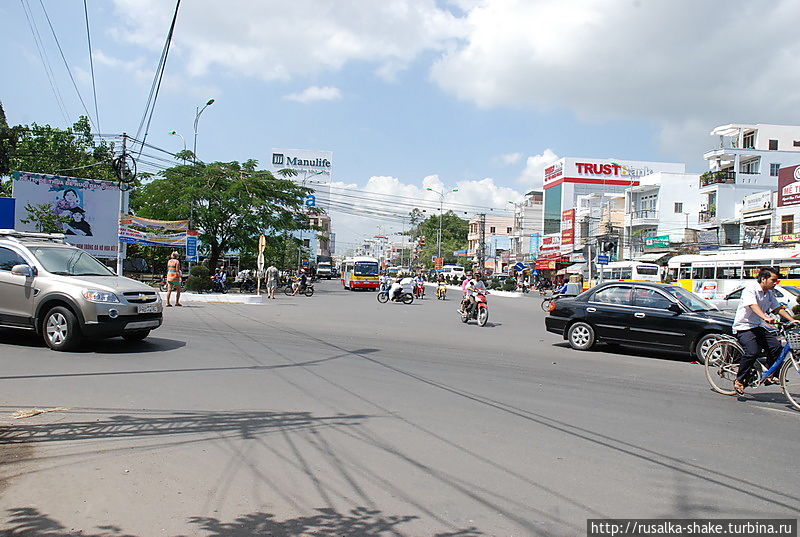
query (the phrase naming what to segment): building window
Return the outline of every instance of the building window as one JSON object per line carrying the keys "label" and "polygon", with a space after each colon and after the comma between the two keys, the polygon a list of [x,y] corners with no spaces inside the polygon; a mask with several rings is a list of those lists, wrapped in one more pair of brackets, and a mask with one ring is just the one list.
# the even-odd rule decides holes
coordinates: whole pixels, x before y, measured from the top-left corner
{"label": "building window", "polygon": [[491,234],[495,234],[496,230],[496,227],[495,226],[491,226],[490,228],[490,232]]}
{"label": "building window", "polygon": [[783,235],[794,234],[794,214],[784,215],[781,218],[781,234]]}
{"label": "building window", "polygon": [[779,176],[780,163],[771,163],[770,166],[770,176],[775,177]]}
{"label": "building window", "polygon": [[507,234],[511,234],[512,232],[512,227],[507,227]]}
{"label": "building window", "polygon": [[754,149],[754,144],[755,132],[751,131],[744,134],[743,139],[743,148],[748,149]]}
{"label": "building window", "polygon": [[778,150],[778,140],[771,140],[773,139],[769,140],[769,150]]}
{"label": "building window", "polygon": [[800,141],[796,140],[794,141],[793,142],[793,146],[796,147],[800,147]]}
{"label": "building window", "polygon": [[747,174],[759,174],[759,159],[753,159],[746,162],[740,163],[740,173]]}
{"label": "building window", "polygon": [[674,205],[674,212],[675,214],[679,214],[683,212],[683,203],[681,202],[675,202]]}

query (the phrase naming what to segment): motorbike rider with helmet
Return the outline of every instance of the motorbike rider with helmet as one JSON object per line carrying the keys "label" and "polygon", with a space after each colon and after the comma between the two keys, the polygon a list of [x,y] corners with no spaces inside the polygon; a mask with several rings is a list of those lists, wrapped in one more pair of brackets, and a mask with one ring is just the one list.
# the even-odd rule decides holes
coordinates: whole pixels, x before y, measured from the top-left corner
{"label": "motorbike rider with helmet", "polygon": [[466,312],[470,313],[476,305],[476,302],[474,292],[479,289],[485,290],[486,288],[485,284],[482,279],[482,274],[479,272],[475,272],[473,278],[470,279],[466,286],[467,295],[465,299],[466,301]]}

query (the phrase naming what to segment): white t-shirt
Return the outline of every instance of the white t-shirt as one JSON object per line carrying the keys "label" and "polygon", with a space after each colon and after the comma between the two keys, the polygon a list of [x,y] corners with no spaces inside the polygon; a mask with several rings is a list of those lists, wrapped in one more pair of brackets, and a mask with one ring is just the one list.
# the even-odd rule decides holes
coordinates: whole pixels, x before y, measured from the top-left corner
{"label": "white t-shirt", "polygon": [[747,284],[742,293],[742,299],[736,311],[733,327],[734,332],[744,331],[757,327],[765,325],[765,322],[748,306],[757,304],[765,314],[769,314],[781,306],[775,295],[773,290],[764,291],[761,286],[756,280]]}

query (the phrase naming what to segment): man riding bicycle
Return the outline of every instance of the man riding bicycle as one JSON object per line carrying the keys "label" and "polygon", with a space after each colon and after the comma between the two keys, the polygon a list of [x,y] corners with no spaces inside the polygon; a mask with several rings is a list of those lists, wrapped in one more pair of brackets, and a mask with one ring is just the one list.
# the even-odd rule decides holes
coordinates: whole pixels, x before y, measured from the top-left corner
{"label": "man riding bicycle", "polygon": [[[740,362],[734,388],[738,394],[744,393],[747,376],[762,349],[767,355],[768,366],[772,365],[781,353],[782,346],[775,335],[765,327],[765,323],[777,322],[768,314],[777,314],[796,325],[800,324],[778,301],[773,290],[780,280],[778,269],[771,267],[762,267],[759,271],[756,281],[746,285],[742,293],[741,303],[737,308],[733,326],[733,330],[744,352]],[[770,376],[763,384],[777,384],[778,379]]]}

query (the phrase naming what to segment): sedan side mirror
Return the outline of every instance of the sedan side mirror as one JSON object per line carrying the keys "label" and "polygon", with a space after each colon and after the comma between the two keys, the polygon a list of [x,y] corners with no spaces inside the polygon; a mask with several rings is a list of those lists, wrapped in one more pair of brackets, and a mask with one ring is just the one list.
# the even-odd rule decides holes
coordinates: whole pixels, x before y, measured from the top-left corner
{"label": "sedan side mirror", "polygon": [[683,308],[682,310],[681,306],[676,303],[671,303],[666,309],[676,314],[680,314],[683,313]]}
{"label": "sedan side mirror", "polygon": [[20,264],[12,267],[12,274],[21,276],[30,277],[35,276],[35,269],[29,265],[25,264]]}

